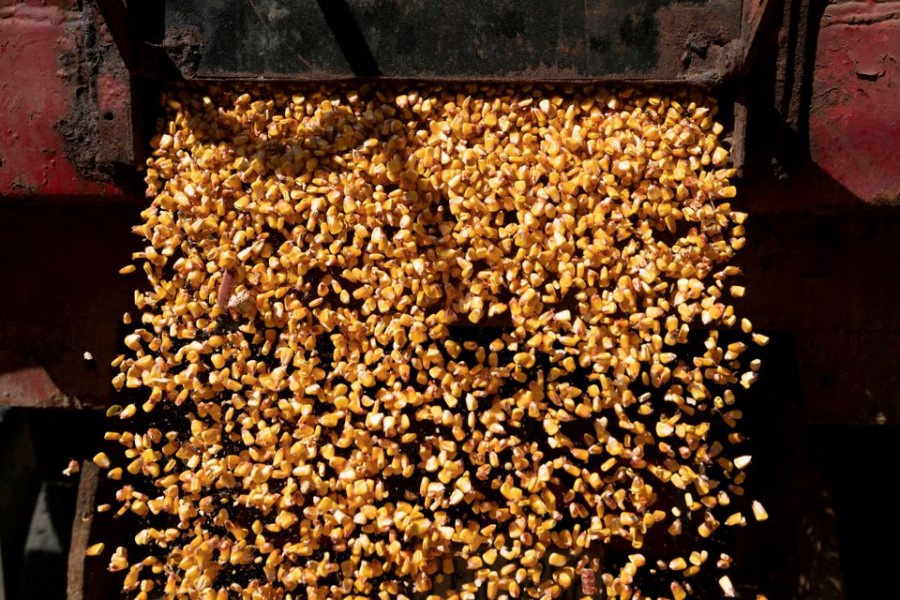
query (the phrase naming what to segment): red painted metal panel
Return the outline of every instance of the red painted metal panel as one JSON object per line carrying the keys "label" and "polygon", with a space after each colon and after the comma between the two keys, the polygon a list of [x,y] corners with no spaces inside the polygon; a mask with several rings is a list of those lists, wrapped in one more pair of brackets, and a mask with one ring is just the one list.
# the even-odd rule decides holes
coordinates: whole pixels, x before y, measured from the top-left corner
{"label": "red painted metal panel", "polygon": [[80,407],[80,403],[76,400],[68,397],[57,387],[46,370],[40,367],[29,367],[12,372],[0,373],[0,406],[49,407]]}
{"label": "red painted metal panel", "polygon": [[[48,3],[29,2],[25,3],[3,0],[0,4],[0,197],[121,196],[123,192],[112,183],[90,173],[90,167],[99,165],[93,154],[102,159],[103,154],[91,144],[91,135],[80,135],[83,128],[91,129],[91,114],[95,124],[100,119],[94,100],[96,89],[83,75],[85,48],[84,29],[89,23],[70,1],[58,0]],[[131,139],[130,128],[120,126],[115,137]],[[60,129],[63,122],[69,122],[68,136]],[[92,155],[89,160],[75,160],[79,156]],[[118,107],[112,115],[126,114]]]}
{"label": "red painted metal panel", "polygon": [[830,6],[825,11],[819,32],[810,116],[810,150],[814,162],[835,180],[859,198],[870,203],[900,203],[900,90],[900,2],[849,2]]}

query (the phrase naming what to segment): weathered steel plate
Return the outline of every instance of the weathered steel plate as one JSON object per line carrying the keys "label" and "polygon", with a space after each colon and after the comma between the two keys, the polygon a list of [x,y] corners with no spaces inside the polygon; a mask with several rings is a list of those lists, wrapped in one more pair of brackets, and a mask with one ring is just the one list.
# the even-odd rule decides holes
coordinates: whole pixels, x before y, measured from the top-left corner
{"label": "weathered steel plate", "polygon": [[195,79],[258,79],[333,80],[373,77],[432,80],[563,81],[616,80],[719,82],[734,72],[741,57],[741,0],[502,0],[482,3],[469,0],[300,0],[288,3],[277,0],[166,0],[165,46],[184,77]]}

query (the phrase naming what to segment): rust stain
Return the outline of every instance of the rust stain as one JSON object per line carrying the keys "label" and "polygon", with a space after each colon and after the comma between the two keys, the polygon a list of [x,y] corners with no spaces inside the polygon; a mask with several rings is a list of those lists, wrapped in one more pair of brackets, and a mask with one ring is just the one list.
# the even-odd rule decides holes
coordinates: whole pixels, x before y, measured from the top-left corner
{"label": "rust stain", "polygon": [[[71,99],[68,114],[56,123],[56,128],[64,140],[64,152],[66,157],[75,167],[81,177],[88,180],[111,182],[112,178],[109,166],[101,157],[101,149],[109,146],[111,142],[103,134],[100,121],[101,117],[98,103],[102,75],[112,75],[120,81],[128,81],[128,75],[122,64],[114,65],[118,59],[118,51],[105,31],[102,18],[87,4],[78,16],[67,23],[65,29],[69,42],[59,53],[59,75],[69,90]],[[131,137],[130,128],[119,128],[115,131],[116,135]],[[118,72],[109,73],[111,64],[118,67]],[[127,142],[118,146],[127,147],[131,144]]]}
{"label": "rust stain", "polygon": [[83,11],[60,8],[61,1],[42,6],[21,4],[0,7],[0,50],[5,58],[0,64],[0,194],[21,197],[37,195],[93,196],[118,195],[115,188],[85,176],[91,169],[83,170],[85,162],[70,155],[75,146],[65,134],[70,133],[79,138],[83,137],[71,129],[55,127],[58,122],[66,122],[72,118],[74,106],[89,96],[86,88],[76,83],[84,21]]}
{"label": "rust stain", "polygon": [[742,64],[743,46],[730,14],[719,7],[703,5],[674,4],[661,8],[657,13],[657,19],[666,26],[660,28],[659,48],[661,60],[658,68],[665,72],[679,72],[685,80],[699,83],[712,84],[720,83],[736,75]]}
{"label": "rust stain", "polygon": [[183,27],[175,27],[168,30],[163,46],[172,60],[185,77],[192,78],[196,75],[202,55],[204,44],[204,38],[202,32],[195,27],[185,26]]}

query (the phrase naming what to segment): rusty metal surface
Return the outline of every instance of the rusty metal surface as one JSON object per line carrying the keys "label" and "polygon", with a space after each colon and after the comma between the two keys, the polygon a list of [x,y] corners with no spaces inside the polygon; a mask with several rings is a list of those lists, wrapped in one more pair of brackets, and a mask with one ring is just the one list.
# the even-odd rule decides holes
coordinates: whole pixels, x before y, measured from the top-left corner
{"label": "rusty metal surface", "polygon": [[166,0],[166,47],[183,75],[189,78],[330,80],[369,77],[439,80],[619,80],[686,81],[709,84],[724,80],[737,69],[742,47],[740,38],[742,11],[741,0],[588,0],[472,2],[465,0],[305,0],[289,3],[272,0],[231,0],[214,4],[202,0]]}
{"label": "rusty metal surface", "polygon": [[900,103],[897,98],[900,87],[900,2],[846,2],[826,8],[819,29],[810,112],[810,152],[813,160],[821,169],[863,201],[871,203],[900,203]]}
{"label": "rusty metal surface", "polygon": [[765,36],[760,34],[769,27],[776,17],[781,4],[775,0],[744,0],[741,28],[741,36],[744,54],[743,59],[743,65],[747,66],[753,64],[755,58],[764,42]]}
{"label": "rusty metal surface", "polygon": [[89,545],[95,507],[95,500],[98,484],[99,468],[90,461],[86,460],[81,463],[80,477],[68,557],[67,582],[67,600],[83,600],[90,597],[89,593],[90,587],[86,587],[88,578],[85,572],[86,550]]}
{"label": "rusty metal surface", "polygon": [[0,0],[0,197],[11,198],[101,196],[121,197],[123,193],[114,180],[114,169],[133,165],[135,158],[132,137],[129,78],[98,14],[89,3],[59,0],[52,2],[20,2],[13,0]]}
{"label": "rusty metal surface", "polygon": [[766,123],[772,128],[767,133],[774,138],[773,147],[776,176],[785,177],[798,167],[798,159],[806,152],[807,110],[809,100],[810,74],[816,36],[816,24],[811,0],[784,0],[780,26],[777,33],[777,56],[774,67],[775,82],[772,100],[778,121]]}

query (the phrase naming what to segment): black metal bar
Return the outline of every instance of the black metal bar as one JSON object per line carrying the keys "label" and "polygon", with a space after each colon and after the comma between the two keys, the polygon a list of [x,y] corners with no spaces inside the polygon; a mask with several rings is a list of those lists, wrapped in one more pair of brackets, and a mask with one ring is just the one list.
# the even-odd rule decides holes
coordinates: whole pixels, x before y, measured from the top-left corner
{"label": "black metal bar", "polygon": [[596,81],[600,80],[717,83],[732,76],[741,57],[741,0],[529,0],[485,2],[466,0],[299,0],[287,4],[278,0],[224,0],[215,4],[201,0],[165,0],[166,48],[184,77],[200,79],[242,79],[333,80],[364,78],[476,81]]}
{"label": "black metal bar", "polygon": [[361,77],[374,77],[382,74],[364,36],[357,23],[345,0],[317,0],[319,6],[341,49],[348,64],[355,75]]}

